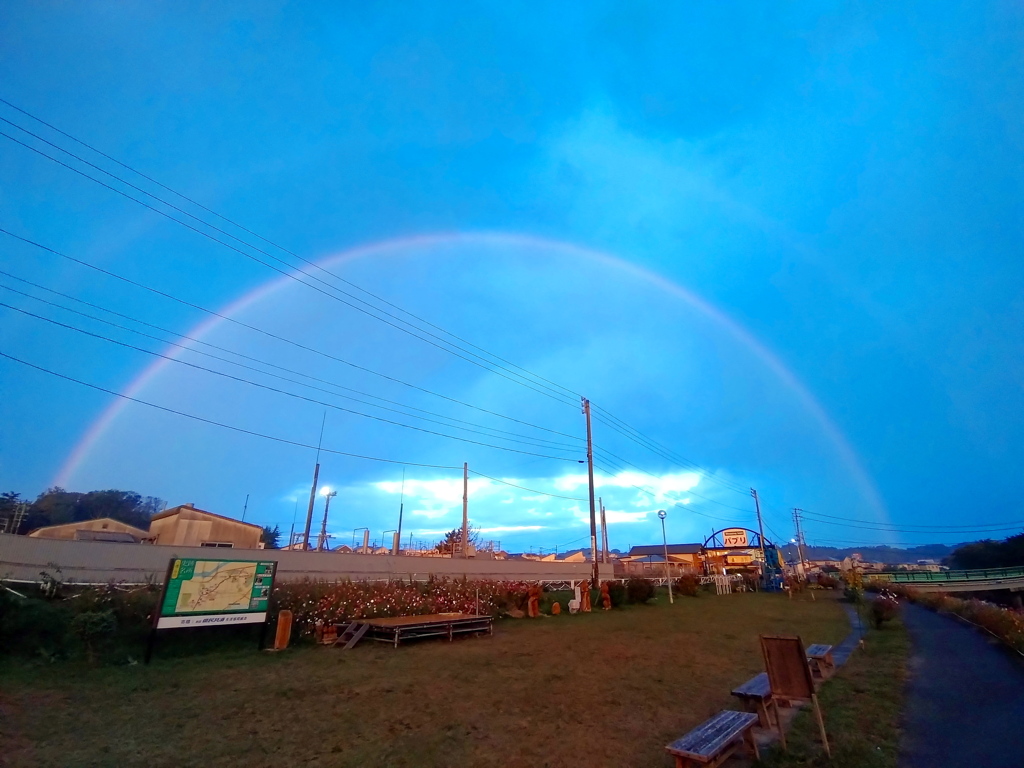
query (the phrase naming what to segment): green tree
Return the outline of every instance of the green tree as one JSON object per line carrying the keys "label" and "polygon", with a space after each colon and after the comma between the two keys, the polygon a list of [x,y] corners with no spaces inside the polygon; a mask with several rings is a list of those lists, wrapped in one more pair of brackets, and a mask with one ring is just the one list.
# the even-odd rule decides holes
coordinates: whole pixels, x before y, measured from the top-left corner
{"label": "green tree", "polygon": [[67,491],[59,487],[53,487],[42,493],[29,508],[23,530],[28,531],[39,527],[62,524],[107,517],[147,530],[152,516],[163,508],[165,502],[155,497],[146,497],[133,491],[105,490],[83,493]]}
{"label": "green tree", "polygon": [[279,545],[280,533],[279,526],[275,525],[272,529],[270,526],[264,526],[262,530],[261,539],[267,549],[278,549]]}
{"label": "green tree", "polygon": [[[450,553],[454,551],[461,551],[462,528],[460,527],[446,533],[444,539],[435,546],[436,551],[446,553]],[[470,546],[477,546],[479,539],[479,530],[470,525],[468,528],[468,539]]]}
{"label": "green tree", "polygon": [[976,569],[1024,566],[1024,534],[1018,534],[1002,541],[986,540],[965,545],[955,550],[950,559],[952,565],[959,568]]}

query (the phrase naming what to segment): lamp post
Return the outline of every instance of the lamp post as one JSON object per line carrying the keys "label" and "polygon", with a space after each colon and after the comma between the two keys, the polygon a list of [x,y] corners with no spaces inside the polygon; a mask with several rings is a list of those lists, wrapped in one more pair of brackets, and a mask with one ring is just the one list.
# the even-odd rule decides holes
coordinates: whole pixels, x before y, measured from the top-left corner
{"label": "lamp post", "polygon": [[330,500],[337,495],[337,491],[332,491],[329,487],[325,486],[320,492],[325,498],[325,510],[323,519],[321,532],[317,547],[318,551],[322,551],[326,548],[327,534],[326,530]]}
{"label": "lamp post", "polygon": [[674,604],[671,581],[667,545],[667,538],[665,528],[666,510],[658,510],[658,516],[661,521],[663,533],[663,539],[666,577],[670,604]]}

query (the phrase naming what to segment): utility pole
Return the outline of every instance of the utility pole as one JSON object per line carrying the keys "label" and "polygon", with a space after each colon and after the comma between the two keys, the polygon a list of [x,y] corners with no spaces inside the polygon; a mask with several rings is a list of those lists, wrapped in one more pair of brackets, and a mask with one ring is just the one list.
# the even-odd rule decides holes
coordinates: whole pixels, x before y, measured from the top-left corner
{"label": "utility pole", "polygon": [[599,569],[597,555],[596,517],[592,435],[590,401],[586,398],[582,398],[582,409],[586,419],[587,445],[587,456],[589,487],[590,526],[591,550],[593,565],[593,586],[597,586],[599,581]]}
{"label": "utility pole", "polygon": [[309,550],[309,538],[316,494],[320,467],[319,462],[319,457],[326,417],[326,411],[325,411],[322,422],[320,437],[318,444],[314,474],[308,505],[307,517],[303,539],[304,548],[305,552]]}
{"label": "utility pole", "polygon": [[247,494],[246,497],[241,518],[241,522],[242,520],[244,523],[249,498],[249,494]]}
{"label": "utility pole", "polygon": [[[398,555],[400,551],[401,532],[403,519],[404,503],[404,491],[405,469],[403,466],[403,471],[401,491],[400,502],[400,512],[397,531],[395,538],[395,541],[393,555]],[[410,549],[411,547],[411,536],[410,538]]]}
{"label": "utility pole", "polygon": [[322,492],[325,497],[325,509],[320,536],[318,541],[317,550],[322,551],[325,549],[327,540],[327,525],[329,506],[331,499],[337,495],[337,491],[331,491],[326,485]]}
{"label": "utility pole", "polygon": [[797,536],[797,543],[799,556],[800,560],[801,568],[805,577],[807,572],[804,555],[803,542],[803,536],[800,523],[801,519],[799,513],[803,511],[798,508],[794,508],[793,512],[794,516],[794,520]]}
{"label": "utility pole", "polygon": [[750,491],[755,503],[759,529],[759,535],[762,566],[762,578],[766,577],[767,569],[767,565],[764,542],[763,525],[757,490],[751,487]]}
{"label": "utility pole", "polygon": [[674,604],[672,588],[672,583],[667,546],[667,538],[665,526],[665,520],[667,514],[665,510],[659,510],[658,515],[661,521],[663,532],[663,539],[665,566],[666,581],[668,589],[668,593],[670,604]]}
{"label": "utility pole", "polygon": [[606,565],[608,561],[608,539],[606,517],[605,512],[605,508],[603,504],[603,499],[599,498],[598,502],[600,514],[601,540],[601,562]]}
{"label": "utility pole", "polygon": [[468,558],[468,467],[468,463],[464,463],[464,482],[463,505],[463,510],[462,533],[461,537],[462,555],[463,559]]}

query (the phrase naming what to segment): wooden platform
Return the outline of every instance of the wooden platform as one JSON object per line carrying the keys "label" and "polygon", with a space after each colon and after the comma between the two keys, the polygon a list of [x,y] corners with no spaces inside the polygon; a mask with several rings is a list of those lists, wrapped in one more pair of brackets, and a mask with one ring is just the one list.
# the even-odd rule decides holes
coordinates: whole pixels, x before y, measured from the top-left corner
{"label": "wooden platform", "polygon": [[493,633],[493,620],[491,616],[456,613],[435,614],[374,619],[365,619],[360,622],[368,626],[365,638],[390,643],[397,647],[401,641],[433,637],[445,637],[450,641],[458,634]]}

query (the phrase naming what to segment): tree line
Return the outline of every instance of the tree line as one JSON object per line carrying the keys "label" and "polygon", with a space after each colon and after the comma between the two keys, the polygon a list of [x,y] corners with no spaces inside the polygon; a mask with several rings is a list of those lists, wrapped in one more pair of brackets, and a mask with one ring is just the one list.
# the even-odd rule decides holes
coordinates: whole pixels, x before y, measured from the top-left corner
{"label": "tree line", "polygon": [[[152,516],[162,511],[166,506],[165,500],[152,496],[144,496],[136,492],[112,489],[83,492],[71,492],[59,487],[53,487],[43,492],[33,501],[24,500],[19,492],[8,492],[0,494],[0,531],[24,535],[37,528],[102,518],[111,518],[143,530],[148,530]],[[280,534],[278,527],[264,526],[262,539],[268,548],[277,548]]]}
{"label": "tree line", "polygon": [[989,540],[980,541],[964,545],[959,548],[952,554],[949,564],[957,568],[968,569],[980,569],[1024,566],[1024,532],[1001,541]]}

